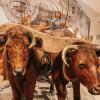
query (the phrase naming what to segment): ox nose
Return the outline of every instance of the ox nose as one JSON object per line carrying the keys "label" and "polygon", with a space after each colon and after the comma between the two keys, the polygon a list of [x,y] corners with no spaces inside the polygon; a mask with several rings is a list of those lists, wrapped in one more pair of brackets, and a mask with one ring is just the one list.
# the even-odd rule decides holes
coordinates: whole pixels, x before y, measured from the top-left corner
{"label": "ox nose", "polygon": [[15,68],[15,72],[16,72],[20,73],[23,72],[23,68],[19,67],[21,68]]}
{"label": "ox nose", "polygon": [[100,85],[99,85],[95,87],[90,91],[91,94],[96,95],[100,94]]}
{"label": "ox nose", "polygon": [[16,76],[20,77],[24,75],[25,74],[25,70],[22,68],[16,68],[15,70],[14,68],[13,74]]}

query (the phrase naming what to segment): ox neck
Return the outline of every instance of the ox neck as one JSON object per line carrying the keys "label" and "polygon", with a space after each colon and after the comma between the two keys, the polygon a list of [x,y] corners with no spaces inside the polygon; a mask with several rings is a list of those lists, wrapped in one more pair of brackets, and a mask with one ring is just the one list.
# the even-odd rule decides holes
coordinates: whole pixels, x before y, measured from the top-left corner
{"label": "ox neck", "polygon": [[68,78],[70,82],[74,82],[78,81],[78,79],[71,66],[71,64],[68,68],[67,66],[68,73],[66,73],[70,75],[67,75]]}
{"label": "ox neck", "polygon": [[[75,74],[75,77],[70,80],[70,82],[74,82],[78,81],[78,79]],[[72,69],[71,68],[71,70],[72,70]]]}

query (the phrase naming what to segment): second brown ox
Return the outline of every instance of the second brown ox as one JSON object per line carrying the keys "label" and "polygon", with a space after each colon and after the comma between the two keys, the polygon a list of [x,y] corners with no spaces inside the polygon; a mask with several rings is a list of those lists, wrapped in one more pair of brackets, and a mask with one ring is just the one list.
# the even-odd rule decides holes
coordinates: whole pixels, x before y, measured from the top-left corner
{"label": "second brown ox", "polygon": [[[79,43],[81,44],[75,45],[70,45],[65,47],[62,53],[62,55],[61,54],[57,57],[56,58],[53,64],[52,69],[52,74],[53,80],[55,84],[58,94],[58,100],[65,100],[65,94],[66,86],[64,85],[68,84],[69,81],[71,81],[73,85],[74,96],[74,100],[80,100],[80,83],[81,83],[85,86],[86,86],[88,90],[91,94],[96,95],[100,94],[100,80],[98,76],[98,69],[100,66],[99,60],[96,54],[96,51],[93,46],[84,44]],[[62,57],[62,60],[61,58]]]}

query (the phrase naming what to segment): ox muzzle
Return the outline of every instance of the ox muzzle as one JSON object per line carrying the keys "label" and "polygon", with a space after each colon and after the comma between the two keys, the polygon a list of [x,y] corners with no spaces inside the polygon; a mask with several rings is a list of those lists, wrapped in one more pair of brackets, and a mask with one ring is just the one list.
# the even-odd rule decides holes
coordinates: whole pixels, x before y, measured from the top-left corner
{"label": "ox muzzle", "polygon": [[25,68],[17,68],[13,70],[13,74],[17,77],[20,78],[24,76],[26,71]]}

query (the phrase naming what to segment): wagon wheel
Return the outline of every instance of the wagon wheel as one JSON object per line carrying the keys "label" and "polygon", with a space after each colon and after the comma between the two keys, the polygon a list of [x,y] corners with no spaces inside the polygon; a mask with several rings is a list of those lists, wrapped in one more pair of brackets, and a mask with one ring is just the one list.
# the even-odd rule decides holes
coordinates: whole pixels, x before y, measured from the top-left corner
{"label": "wagon wheel", "polygon": [[6,0],[2,3],[2,4],[4,11],[8,19],[12,22],[18,22],[22,20],[21,17],[22,19],[22,15],[28,15],[32,16],[33,21],[34,20],[38,14],[39,10],[36,5],[34,2],[34,4],[30,2],[32,1],[28,0],[8,0],[10,1]]}

